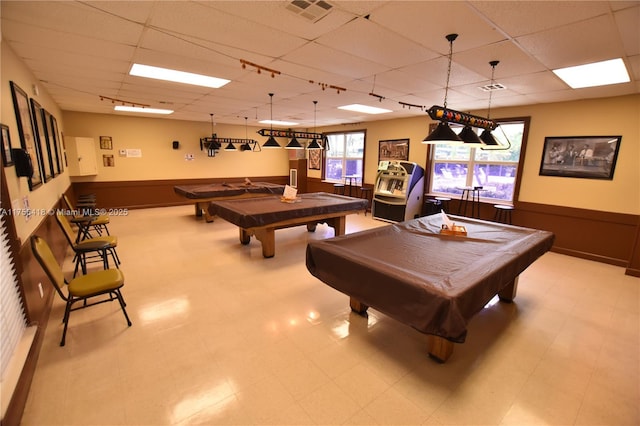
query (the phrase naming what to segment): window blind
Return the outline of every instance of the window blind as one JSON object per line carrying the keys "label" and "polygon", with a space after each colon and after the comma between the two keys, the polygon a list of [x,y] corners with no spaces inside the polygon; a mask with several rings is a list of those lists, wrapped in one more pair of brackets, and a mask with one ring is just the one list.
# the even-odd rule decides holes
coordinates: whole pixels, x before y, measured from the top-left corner
{"label": "window blind", "polygon": [[0,238],[0,366],[0,373],[2,393],[2,418],[4,416],[22,369],[35,334],[35,327],[27,327],[26,318],[23,305],[19,294],[18,283],[10,248],[4,220],[0,220],[1,233]]}

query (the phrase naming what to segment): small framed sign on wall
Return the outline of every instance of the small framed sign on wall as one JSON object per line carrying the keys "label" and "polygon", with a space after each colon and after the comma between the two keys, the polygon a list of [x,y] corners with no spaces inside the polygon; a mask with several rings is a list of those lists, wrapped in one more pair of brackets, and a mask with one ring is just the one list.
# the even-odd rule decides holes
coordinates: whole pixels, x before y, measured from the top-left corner
{"label": "small framed sign on wall", "polygon": [[621,136],[582,136],[578,137],[546,137],[545,140],[539,175],[595,179],[607,179],[612,181],[621,141]]}

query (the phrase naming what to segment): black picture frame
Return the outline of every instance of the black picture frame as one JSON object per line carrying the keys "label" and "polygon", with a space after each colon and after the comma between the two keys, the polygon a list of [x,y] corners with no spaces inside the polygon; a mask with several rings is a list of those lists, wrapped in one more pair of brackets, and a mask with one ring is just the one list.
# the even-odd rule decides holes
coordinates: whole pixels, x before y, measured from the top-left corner
{"label": "black picture frame", "polygon": [[409,157],[409,139],[395,139],[391,140],[379,140],[379,150],[378,163],[381,161],[408,161]]}
{"label": "black picture frame", "polygon": [[60,169],[61,160],[59,154],[58,144],[56,136],[53,127],[52,119],[52,115],[47,111],[43,109],[43,116],[44,126],[49,147],[50,147],[52,166],[53,176],[55,177],[61,173],[61,167]]}
{"label": "black picture frame", "polygon": [[11,149],[13,148],[11,144],[9,126],[2,124],[0,124],[0,128],[2,148],[2,159],[4,167],[12,166],[14,163]]}
{"label": "black picture frame", "polygon": [[10,83],[18,130],[21,146],[27,153],[31,159],[33,166],[33,175],[28,179],[29,189],[31,191],[43,184],[43,174],[42,165],[39,159],[39,147],[34,135],[33,124],[29,102],[26,92],[19,87],[15,82],[11,81]]}
{"label": "black picture frame", "polygon": [[63,135],[59,132],[57,122],[55,116],[51,115],[50,120],[51,121],[52,133],[54,136],[54,140],[56,143],[56,149],[58,154],[59,164],[60,173],[64,172],[66,164],[65,148]]}
{"label": "black picture frame", "polygon": [[561,136],[545,137],[544,147],[541,162],[539,174],[545,176],[550,176],[595,179],[613,180],[613,178],[622,136]]}
{"label": "black picture frame", "polygon": [[48,141],[45,126],[43,109],[39,103],[34,99],[30,99],[34,127],[34,131],[38,145],[40,149],[40,159],[42,163],[43,176],[43,180],[45,183],[54,177],[54,170],[51,152],[51,148]]}

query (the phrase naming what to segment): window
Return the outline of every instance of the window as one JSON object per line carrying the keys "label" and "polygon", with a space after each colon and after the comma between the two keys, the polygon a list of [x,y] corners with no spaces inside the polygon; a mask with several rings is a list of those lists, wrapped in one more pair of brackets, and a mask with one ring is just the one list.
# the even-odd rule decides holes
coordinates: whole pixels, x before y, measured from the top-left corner
{"label": "window", "polygon": [[462,194],[461,187],[476,186],[483,186],[481,197],[488,200],[514,202],[521,150],[525,143],[528,130],[528,119],[498,119],[499,127],[491,133],[502,144],[507,144],[507,138],[512,147],[507,150],[484,150],[461,145],[436,144],[433,148],[433,157],[431,170],[430,193],[439,194]]}
{"label": "window", "polygon": [[325,152],[324,176],[325,180],[335,182],[343,182],[347,176],[355,176],[359,182],[363,180],[363,176],[365,141],[365,131],[357,131],[353,132],[327,134],[328,142],[328,148]]}

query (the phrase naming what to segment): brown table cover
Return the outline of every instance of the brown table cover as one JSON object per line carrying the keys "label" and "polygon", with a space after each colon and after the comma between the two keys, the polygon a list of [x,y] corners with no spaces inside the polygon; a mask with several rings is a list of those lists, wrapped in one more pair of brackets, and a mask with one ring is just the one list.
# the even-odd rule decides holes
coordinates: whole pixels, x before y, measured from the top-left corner
{"label": "brown table cover", "polygon": [[310,242],[307,247],[306,265],[311,274],[330,286],[387,315],[424,333],[436,335],[457,343],[465,342],[468,321],[497,294],[539,257],[552,247],[554,235],[550,232],[507,225],[463,217],[449,216],[456,224],[465,226],[468,233],[467,237],[439,234],[443,220],[439,214],[320,241]]}
{"label": "brown table cover", "polygon": [[301,201],[293,203],[282,202],[280,196],[219,201],[213,201],[208,209],[212,215],[216,215],[244,229],[264,226],[277,223],[286,220],[356,210],[364,210],[368,204],[368,200],[333,194],[319,192],[317,193],[307,193],[298,195]]}
{"label": "brown table cover", "polygon": [[240,195],[248,193],[261,193],[282,194],[284,190],[284,185],[265,182],[252,182],[250,185],[245,183],[219,183],[200,185],[192,185],[174,186],[175,193],[190,199],[196,199],[220,197],[226,197]]}

